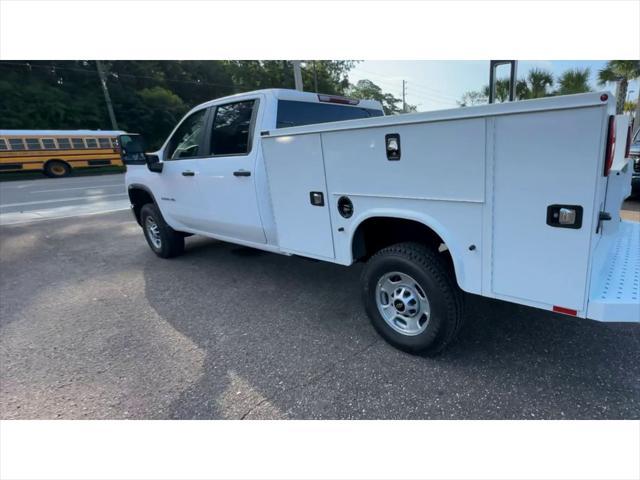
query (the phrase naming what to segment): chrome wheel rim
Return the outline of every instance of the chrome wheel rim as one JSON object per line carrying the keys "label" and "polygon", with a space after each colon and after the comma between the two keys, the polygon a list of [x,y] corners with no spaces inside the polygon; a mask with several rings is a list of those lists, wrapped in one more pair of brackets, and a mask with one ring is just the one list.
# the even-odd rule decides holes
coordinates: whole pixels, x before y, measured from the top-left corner
{"label": "chrome wheel rim", "polygon": [[375,292],[377,308],[384,320],[391,328],[402,335],[415,336],[425,331],[428,325],[430,317],[430,305],[425,291],[416,280],[409,275],[399,272],[391,272],[382,276],[377,283]]}
{"label": "chrome wheel rim", "polygon": [[145,221],[145,226],[147,233],[148,237],[152,244],[156,249],[161,249],[161,242],[160,231],[158,226],[155,221],[152,217],[148,216]]}

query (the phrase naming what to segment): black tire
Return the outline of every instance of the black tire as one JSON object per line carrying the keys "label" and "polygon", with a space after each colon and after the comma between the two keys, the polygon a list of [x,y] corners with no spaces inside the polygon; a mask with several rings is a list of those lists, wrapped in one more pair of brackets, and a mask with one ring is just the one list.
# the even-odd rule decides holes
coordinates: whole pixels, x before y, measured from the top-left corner
{"label": "black tire", "polygon": [[[146,240],[153,252],[161,258],[169,258],[177,256],[184,252],[184,237],[182,233],[172,229],[165,221],[156,205],[152,203],[148,203],[143,206],[140,213],[141,223]],[[152,237],[151,228],[152,225],[157,226],[157,231],[158,237],[155,242]]]}
{"label": "black tire", "polygon": [[[374,328],[388,343],[410,354],[434,355],[442,351],[456,336],[463,324],[463,311],[462,294],[448,268],[437,252],[421,244],[409,242],[396,244],[381,250],[368,261],[362,273],[361,281],[365,308]],[[428,299],[430,314],[423,317],[423,332],[412,335],[408,335],[395,330],[380,313],[376,293],[378,282],[392,272],[398,272],[410,276],[418,285],[416,292],[423,291]],[[391,305],[390,300],[386,298],[386,303]],[[380,301],[383,309],[385,301]],[[381,296],[387,295],[382,291]]]}
{"label": "black tire", "polygon": [[64,177],[70,174],[72,168],[66,162],[59,160],[51,160],[46,163],[44,167],[44,172],[46,176],[53,178],[59,178]]}

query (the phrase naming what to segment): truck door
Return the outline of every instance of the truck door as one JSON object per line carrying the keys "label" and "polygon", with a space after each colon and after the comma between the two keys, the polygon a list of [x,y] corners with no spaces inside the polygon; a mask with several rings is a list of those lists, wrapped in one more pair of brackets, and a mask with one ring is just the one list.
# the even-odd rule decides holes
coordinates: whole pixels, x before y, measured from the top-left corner
{"label": "truck door", "polygon": [[323,259],[334,259],[334,252],[332,230],[329,212],[326,183],[320,134],[300,135],[263,138],[263,150],[276,226],[279,247],[285,252]]}
{"label": "truck door", "polygon": [[172,135],[161,153],[163,160],[163,171],[159,173],[152,173],[151,178],[154,184],[153,190],[156,194],[156,199],[163,214],[168,217],[169,222],[179,228],[180,224],[189,228],[197,228],[200,212],[201,199],[197,187],[195,177],[198,166],[198,158],[202,155],[207,109],[203,108],[186,117]]}
{"label": "truck door", "polygon": [[258,153],[257,140],[253,134],[256,127],[260,104],[259,97],[225,104],[212,107],[205,137],[208,147],[208,155],[198,160],[196,181],[201,197],[200,212],[197,229],[219,236],[256,243],[267,243],[257,203],[255,166]]}

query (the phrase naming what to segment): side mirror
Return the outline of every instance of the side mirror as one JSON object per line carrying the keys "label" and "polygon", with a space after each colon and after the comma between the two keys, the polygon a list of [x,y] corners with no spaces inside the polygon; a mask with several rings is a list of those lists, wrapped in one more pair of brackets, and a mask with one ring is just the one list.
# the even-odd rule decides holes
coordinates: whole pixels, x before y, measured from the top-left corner
{"label": "side mirror", "polygon": [[146,164],[149,170],[157,173],[161,173],[163,169],[163,164],[159,159],[157,155],[149,155],[145,153],[146,145],[142,135],[136,134],[127,134],[125,135],[120,135],[118,139],[120,150],[120,155],[122,160],[125,165],[142,165]]}
{"label": "side mirror", "polygon": [[118,136],[118,142],[120,150],[120,157],[125,165],[142,165],[147,163],[145,151],[145,143],[143,137],[138,134],[126,134]]}
{"label": "side mirror", "polygon": [[147,166],[149,170],[156,173],[160,173],[163,171],[163,167],[164,163],[159,161],[159,157],[156,155],[146,155],[146,160]]}

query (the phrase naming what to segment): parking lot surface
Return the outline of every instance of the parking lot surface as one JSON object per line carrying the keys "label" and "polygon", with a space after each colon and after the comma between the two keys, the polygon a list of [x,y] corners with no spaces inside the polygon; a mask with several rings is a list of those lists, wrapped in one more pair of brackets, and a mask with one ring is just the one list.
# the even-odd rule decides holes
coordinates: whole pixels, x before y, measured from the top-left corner
{"label": "parking lot surface", "polygon": [[64,418],[73,419],[125,418],[148,419],[277,419],[282,418],[363,419],[640,419],[640,326],[592,322],[469,295],[466,299],[468,322],[458,342],[438,358],[415,357],[395,350],[380,339],[369,324],[360,302],[359,265],[350,268],[298,258],[275,255],[199,237],[188,238],[185,256],[163,261],[150,251],[139,228],[128,211],[1,226],[0,237],[0,419]]}

